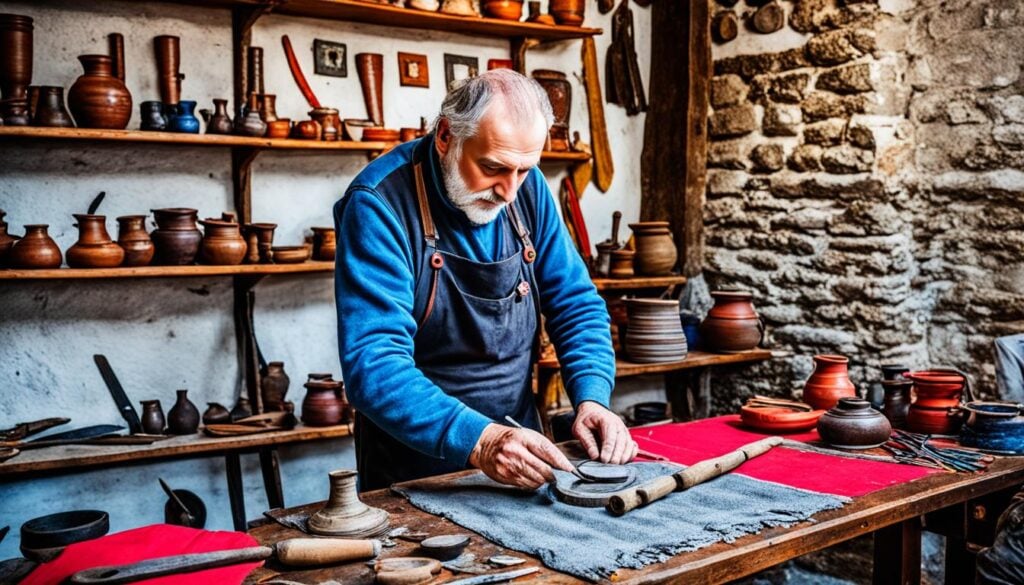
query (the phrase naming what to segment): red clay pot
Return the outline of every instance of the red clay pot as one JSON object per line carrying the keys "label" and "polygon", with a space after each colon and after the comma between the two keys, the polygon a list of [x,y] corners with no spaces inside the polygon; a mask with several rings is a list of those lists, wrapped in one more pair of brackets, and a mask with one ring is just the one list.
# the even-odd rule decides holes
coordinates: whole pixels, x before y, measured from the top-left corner
{"label": "red clay pot", "polygon": [[848,375],[848,358],[836,355],[814,355],[815,368],[810,377],[805,383],[803,397],[803,401],[809,404],[816,409],[827,410],[836,406],[840,398],[847,397],[856,397],[856,390]]}
{"label": "red clay pot", "polygon": [[345,409],[345,402],[342,395],[344,385],[342,381],[336,381],[332,379],[311,379],[305,385],[307,393],[302,403],[301,419],[307,426],[330,426],[342,423]]}
{"label": "red clay pot", "polygon": [[7,261],[12,267],[32,269],[52,269],[59,268],[63,260],[61,250],[47,232],[48,225],[42,224],[25,225],[25,235],[14,243],[7,256]]}
{"label": "red clay pot", "polygon": [[110,238],[105,226],[106,216],[102,215],[78,214],[73,214],[78,223],[79,231],[79,240],[66,251],[66,259],[69,266],[75,268],[111,268],[120,266],[125,256],[125,251]]}
{"label": "red clay pot", "polygon": [[957,372],[942,370],[926,370],[917,372],[910,372],[904,375],[913,381],[916,400],[911,404],[906,421],[907,429],[913,432],[933,434],[952,435],[958,433],[964,419],[960,406],[965,392],[969,393],[966,378]]}
{"label": "red clay pot", "polygon": [[756,348],[762,339],[763,327],[752,303],[752,293],[745,291],[714,291],[710,293],[716,302],[700,326],[700,335],[705,349],[715,352],[732,353],[750,350]]}
{"label": "red clay pot", "polygon": [[245,257],[249,247],[240,232],[239,224],[235,223],[212,219],[199,221],[205,229],[200,249],[200,261],[205,264],[216,265],[239,265]]}
{"label": "red clay pot", "polygon": [[132,98],[124,83],[113,74],[113,66],[111,57],[104,55],[83,55],[79,58],[86,72],[75,81],[68,94],[68,104],[78,126],[84,128],[115,129],[123,129],[128,125],[132,112]]}
{"label": "red clay pot", "polygon": [[155,253],[155,246],[145,228],[145,215],[118,216],[119,228],[118,243],[125,251],[123,266],[144,266],[150,264]]}

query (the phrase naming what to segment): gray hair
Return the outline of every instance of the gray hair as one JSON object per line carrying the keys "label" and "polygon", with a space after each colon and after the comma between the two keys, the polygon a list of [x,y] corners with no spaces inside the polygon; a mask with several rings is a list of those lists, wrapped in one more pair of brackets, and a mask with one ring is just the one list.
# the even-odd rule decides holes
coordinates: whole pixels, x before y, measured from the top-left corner
{"label": "gray hair", "polygon": [[548,95],[538,82],[511,69],[496,69],[456,83],[443,102],[438,116],[432,125],[436,132],[440,119],[447,120],[454,139],[459,143],[475,135],[482,119],[496,97],[502,99],[513,122],[520,124],[529,124],[538,111],[543,117],[548,128],[553,124],[554,118]]}

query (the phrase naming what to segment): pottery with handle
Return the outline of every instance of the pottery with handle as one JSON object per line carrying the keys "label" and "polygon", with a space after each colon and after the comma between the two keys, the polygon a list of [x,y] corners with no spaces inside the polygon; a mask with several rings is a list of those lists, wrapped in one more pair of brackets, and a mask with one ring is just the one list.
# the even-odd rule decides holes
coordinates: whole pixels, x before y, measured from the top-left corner
{"label": "pottery with handle", "polygon": [[78,126],[84,128],[111,129],[125,129],[132,115],[132,97],[124,83],[113,74],[113,60],[107,55],[83,55],[78,58],[84,69],[84,73],[74,83],[68,93],[68,104]]}
{"label": "pottery with handle", "polygon": [[155,246],[145,228],[146,215],[130,215],[117,217],[119,227],[117,244],[126,252],[122,266],[145,266],[151,263],[155,254]]}
{"label": "pottery with handle", "polygon": [[66,259],[69,266],[73,268],[113,268],[121,265],[124,259],[125,253],[123,249],[111,239],[105,227],[106,216],[90,214],[73,214],[79,228],[79,240],[66,251]]}
{"label": "pottery with handle", "polygon": [[166,208],[152,210],[158,227],[150,236],[156,247],[155,263],[159,265],[189,265],[194,263],[199,251],[202,240],[202,234],[196,226],[198,210],[189,208]]}
{"label": "pottery with handle", "polygon": [[856,398],[856,389],[849,377],[848,370],[849,359],[843,356],[835,355],[817,355],[813,358],[815,367],[804,386],[803,401],[816,409],[825,410],[835,407],[841,398]]}

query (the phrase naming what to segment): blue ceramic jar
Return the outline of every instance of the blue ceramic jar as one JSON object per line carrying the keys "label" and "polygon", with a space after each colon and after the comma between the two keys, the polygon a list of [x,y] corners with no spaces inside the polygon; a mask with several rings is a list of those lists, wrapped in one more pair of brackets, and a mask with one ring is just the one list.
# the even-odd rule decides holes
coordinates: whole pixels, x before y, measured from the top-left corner
{"label": "blue ceramic jar", "polygon": [[174,116],[168,121],[168,130],[173,132],[198,134],[200,129],[200,123],[198,119],[195,115],[195,108],[197,104],[195,101],[182,100],[177,105]]}
{"label": "blue ceramic jar", "polygon": [[1020,416],[1021,404],[1007,402],[976,401],[967,403],[963,408],[968,414],[968,419],[961,431],[960,443],[965,446],[972,447],[991,452],[1012,455],[1024,455],[1024,416]]}

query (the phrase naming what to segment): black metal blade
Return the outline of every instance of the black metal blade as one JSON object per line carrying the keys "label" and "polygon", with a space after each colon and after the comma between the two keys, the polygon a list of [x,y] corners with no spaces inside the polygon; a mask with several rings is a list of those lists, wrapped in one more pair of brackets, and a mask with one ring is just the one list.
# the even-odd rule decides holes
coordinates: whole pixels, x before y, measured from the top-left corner
{"label": "black metal blade", "polygon": [[142,432],[141,422],[136,411],[124,391],[105,356],[96,353],[94,360],[109,391],[121,415],[127,423],[131,434],[137,434]]}
{"label": "black metal blade", "polygon": [[27,441],[23,442],[22,445],[30,445],[41,443],[59,442],[86,439],[114,434],[124,430],[124,426],[114,425],[92,425],[64,432],[48,435]]}

